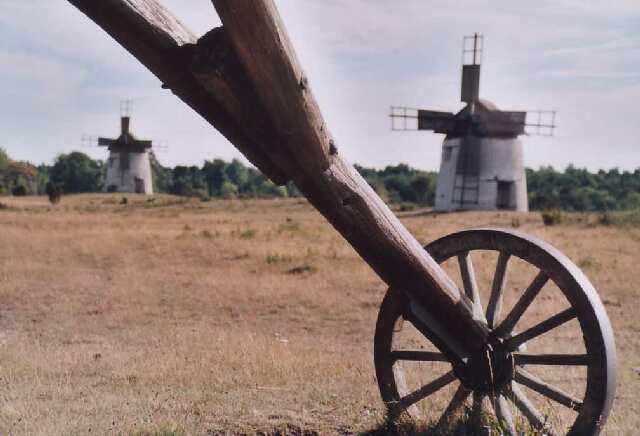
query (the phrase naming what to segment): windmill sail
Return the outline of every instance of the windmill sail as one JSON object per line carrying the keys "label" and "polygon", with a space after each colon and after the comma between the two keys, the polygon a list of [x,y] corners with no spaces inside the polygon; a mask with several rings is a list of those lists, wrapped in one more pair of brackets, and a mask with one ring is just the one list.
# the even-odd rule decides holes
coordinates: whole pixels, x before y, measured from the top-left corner
{"label": "windmill sail", "polygon": [[473,64],[471,65],[463,65],[462,74],[461,97],[461,101],[468,103],[478,101],[479,97],[480,69],[480,64]]}
{"label": "windmill sail", "polygon": [[515,137],[525,133],[525,126],[526,112],[522,111],[499,111],[494,110],[490,111],[480,111],[474,116],[477,120],[474,126],[475,132],[478,136],[491,137]]}
{"label": "windmill sail", "polygon": [[454,114],[450,112],[446,112],[426,110],[419,109],[418,112],[418,130],[431,130],[437,133],[442,133],[446,134],[453,130],[455,126],[455,121]]}

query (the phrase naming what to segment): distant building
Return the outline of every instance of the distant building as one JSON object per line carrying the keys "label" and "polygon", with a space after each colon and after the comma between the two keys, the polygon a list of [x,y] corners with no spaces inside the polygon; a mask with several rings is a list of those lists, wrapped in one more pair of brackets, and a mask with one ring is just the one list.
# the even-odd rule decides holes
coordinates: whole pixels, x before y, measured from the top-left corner
{"label": "distant building", "polygon": [[[555,126],[555,111],[535,111],[536,121],[528,124],[526,111],[501,111],[493,103],[479,98],[480,68],[483,36],[475,34],[464,38],[461,95],[461,101],[468,104],[457,113],[397,107],[391,107],[392,130],[429,130],[446,135],[442,147],[441,163],[437,183],[435,202],[435,210],[444,212],[460,210],[487,209],[504,209],[522,211],[528,211],[528,201],[525,169],[523,159],[523,146],[518,137],[523,134],[551,135]],[[469,49],[467,41],[472,41],[473,45]],[[533,131],[524,131],[527,126]]]}
{"label": "distant building", "polygon": [[115,192],[149,194],[153,194],[153,184],[149,153],[153,143],[149,140],[138,140],[130,131],[130,115],[126,112],[121,118],[121,135],[116,139],[98,138],[98,145],[107,147],[110,153],[107,163],[106,188],[107,192]]}

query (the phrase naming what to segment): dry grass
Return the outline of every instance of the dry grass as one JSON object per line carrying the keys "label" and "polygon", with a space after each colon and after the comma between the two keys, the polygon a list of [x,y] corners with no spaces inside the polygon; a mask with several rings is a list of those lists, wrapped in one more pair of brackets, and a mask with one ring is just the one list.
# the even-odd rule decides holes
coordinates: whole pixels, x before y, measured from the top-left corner
{"label": "dry grass", "polygon": [[[378,428],[385,418],[377,389],[372,358],[372,342],[375,320],[386,287],[334,230],[305,201],[183,201],[170,197],[129,197],[128,205],[119,205],[119,195],[69,196],[54,208],[43,199],[1,199],[6,206],[0,212],[0,434],[127,434],[150,435],[209,434],[265,431],[337,433],[364,432]],[[613,415],[605,433],[636,435],[639,419],[640,322],[634,313],[638,297],[640,230],[637,226],[601,226],[587,219],[560,226],[544,227],[539,215],[486,212],[434,216],[415,214],[402,219],[419,240],[427,242],[458,229],[481,225],[514,226],[551,242],[579,263],[600,291],[616,331],[619,365],[619,386]]]}

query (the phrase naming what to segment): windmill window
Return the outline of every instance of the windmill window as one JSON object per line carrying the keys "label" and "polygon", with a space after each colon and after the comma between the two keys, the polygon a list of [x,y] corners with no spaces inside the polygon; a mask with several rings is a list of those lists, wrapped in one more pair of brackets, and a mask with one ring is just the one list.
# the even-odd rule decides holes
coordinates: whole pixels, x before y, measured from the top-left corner
{"label": "windmill window", "polygon": [[446,146],[445,148],[444,146],[442,160],[444,161],[448,161],[451,159],[453,147],[451,146]]}

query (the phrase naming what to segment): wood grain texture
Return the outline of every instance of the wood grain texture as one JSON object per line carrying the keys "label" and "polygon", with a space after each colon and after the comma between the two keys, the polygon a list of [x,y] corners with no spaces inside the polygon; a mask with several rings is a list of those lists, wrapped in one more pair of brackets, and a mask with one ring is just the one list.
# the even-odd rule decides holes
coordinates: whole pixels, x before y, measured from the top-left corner
{"label": "wood grain texture", "polygon": [[223,108],[235,121],[242,128],[243,132],[254,144],[286,173],[292,173],[297,167],[290,154],[283,145],[282,141],[271,120],[271,116],[263,105],[237,56],[225,29],[220,27],[208,32],[200,38],[195,46],[189,68],[198,82],[210,95],[214,96]]}
{"label": "wood grain texture", "polygon": [[243,66],[282,140],[297,165],[289,175],[309,200],[349,242],[386,283],[408,293],[422,303],[438,318],[451,328],[452,334],[469,348],[482,343],[487,330],[472,319],[470,306],[467,299],[462,297],[455,284],[406,229],[354,168],[342,157],[329,132],[273,1],[235,0],[213,0],[228,35]]}
{"label": "wood grain texture", "polygon": [[230,37],[235,50],[247,73],[254,83],[258,94],[268,110],[275,127],[288,147],[297,151],[295,158],[306,172],[310,169],[325,170],[330,164],[328,157],[330,136],[305,74],[301,67],[276,7],[272,1],[237,0],[214,0],[213,3]]}

